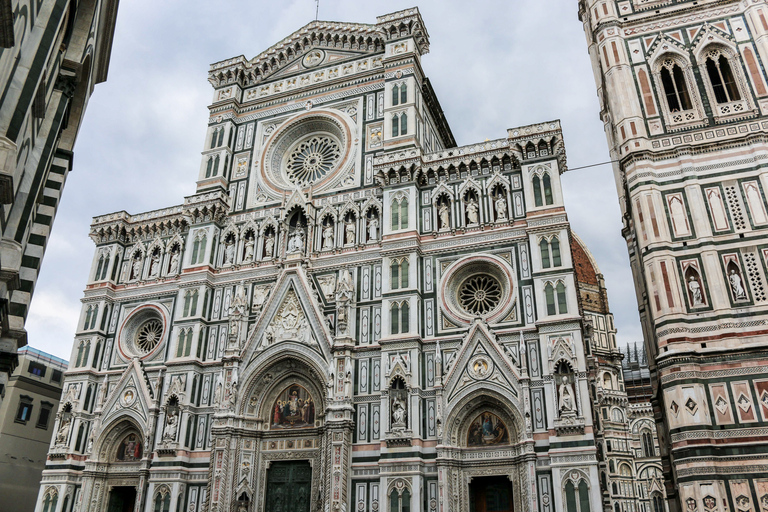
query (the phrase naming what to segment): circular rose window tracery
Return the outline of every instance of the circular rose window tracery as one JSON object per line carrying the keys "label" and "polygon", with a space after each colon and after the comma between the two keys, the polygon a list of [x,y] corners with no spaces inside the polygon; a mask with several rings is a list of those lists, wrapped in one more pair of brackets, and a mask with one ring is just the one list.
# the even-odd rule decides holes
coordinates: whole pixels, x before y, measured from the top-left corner
{"label": "circular rose window tracery", "polygon": [[491,323],[513,319],[509,315],[514,305],[514,273],[509,263],[497,256],[489,254],[482,254],[463,258],[451,264],[442,275],[440,286],[441,308],[448,319],[458,325],[470,323],[479,317]]}
{"label": "circular rose window tracery", "polygon": [[155,319],[145,322],[138,330],[136,340],[136,344],[139,349],[145,353],[149,352],[156,347],[162,337],[163,331],[163,326],[161,321]]}
{"label": "circular rose window tracery", "polygon": [[275,131],[266,142],[260,163],[261,173],[265,186],[275,193],[281,193],[299,188],[305,189],[311,186],[314,191],[327,190],[342,186],[355,173],[353,156],[356,150],[354,135],[351,129],[355,122],[344,112],[321,110],[314,110],[296,116],[286,122]]}
{"label": "circular rose window tracery", "polygon": [[463,309],[467,312],[474,315],[486,315],[495,309],[498,305],[502,296],[502,289],[499,281],[490,275],[474,275],[465,280],[460,286],[459,293],[459,301]]}
{"label": "circular rose window tracery", "polygon": [[286,163],[286,174],[290,181],[297,185],[302,186],[313,184],[323,179],[336,167],[341,156],[341,149],[339,143],[328,135],[317,135],[304,140],[298,143],[291,152]]}
{"label": "circular rose window tracery", "polygon": [[135,309],[128,314],[118,330],[117,339],[117,345],[122,356],[129,360],[134,357],[138,357],[142,359],[153,357],[158,351],[160,346],[167,337],[166,321],[167,315],[164,309],[155,305],[144,305]]}

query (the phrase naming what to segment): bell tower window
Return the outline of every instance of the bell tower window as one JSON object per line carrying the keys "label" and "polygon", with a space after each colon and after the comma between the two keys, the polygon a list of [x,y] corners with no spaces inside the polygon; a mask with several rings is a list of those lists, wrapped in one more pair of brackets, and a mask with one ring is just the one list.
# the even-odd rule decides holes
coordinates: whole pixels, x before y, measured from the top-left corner
{"label": "bell tower window", "polygon": [[724,103],[738,101],[741,99],[729,61],[720,51],[716,50],[707,53],[706,64],[706,69],[715,97],[717,103]]}
{"label": "bell tower window", "polygon": [[683,110],[690,110],[692,106],[683,72],[679,65],[668,59],[664,64],[660,73],[662,84],[670,112],[675,112]]}

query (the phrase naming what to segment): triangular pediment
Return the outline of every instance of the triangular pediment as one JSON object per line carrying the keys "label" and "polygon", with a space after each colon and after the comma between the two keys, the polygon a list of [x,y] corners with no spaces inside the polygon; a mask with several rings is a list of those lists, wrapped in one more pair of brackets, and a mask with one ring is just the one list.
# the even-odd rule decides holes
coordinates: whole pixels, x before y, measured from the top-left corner
{"label": "triangular pediment", "polygon": [[[319,21],[312,21],[250,60],[242,56],[213,64],[209,73],[209,80],[213,83],[224,83],[233,78],[239,80],[248,85],[254,85],[269,79],[305,71],[309,68],[331,64],[353,57],[383,52],[385,35],[376,25]],[[322,60],[310,56],[315,49],[324,53]]]}
{"label": "triangular pediment", "polygon": [[293,268],[285,270],[279,278],[263,305],[262,313],[252,329],[244,346],[245,354],[244,359],[249,361],[265,350],[286,343],[297,343],[317,352],[327,361],[329,361],[332,336],[324,316],[315,298],[315,293],[303,269]]}
{"label": "triangular pediment", "polygon": [[516,399],[520,398],[519,382],[520,376],[514,364],[497,341],[495,336],[482,321],[477,320],[469,330],[461,347],[455,357],[450,369],[445,378],[445,390],[449,401],[454,399],[459,394],[468,387],[495,385],[510,391]]}
{"label": "triangular pediment", "polygon": [[112,418],[128,413],[132,416],[143,421],[146,427],[149,416],[149,410],[154,400],[155,391],[151,387],[148,377],[139,359],[134,357],[130,362],[112,391],[109,394],[102,408],[103,412],[102,424],[109,424]]}
{"label": "triangular pediment", "polygon": [[[304,73],[319,72],[328,67],[366,57],[375,52],[331,49],[318,47],[306,51],[301,55],[296,55],[291,62],[286,63],[280,70],[269,76],[269,81],[292,77]],[[317,49],[317,63],[308,68],[305,61],[310,54]]]}

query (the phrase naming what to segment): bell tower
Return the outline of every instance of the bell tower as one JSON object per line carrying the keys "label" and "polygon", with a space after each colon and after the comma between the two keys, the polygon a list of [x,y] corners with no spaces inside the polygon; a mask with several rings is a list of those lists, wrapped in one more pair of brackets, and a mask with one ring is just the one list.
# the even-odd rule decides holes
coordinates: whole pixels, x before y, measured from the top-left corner
{"label": "bell tower", "polygon": [[768,91],[765,68],[768,51],[768,4],[763,0],[579,0],[579,16],[585,31],[623,217],[622,233],[627,242],[644,336],[654,384],[654,407],[666,471],[670,510],[707,511],[756,510],[768,503],[768,481],[765,477],[768,438],[763,435],[768,417],[768,298],[766,288],[768,211],[765,196],[768,179]]}

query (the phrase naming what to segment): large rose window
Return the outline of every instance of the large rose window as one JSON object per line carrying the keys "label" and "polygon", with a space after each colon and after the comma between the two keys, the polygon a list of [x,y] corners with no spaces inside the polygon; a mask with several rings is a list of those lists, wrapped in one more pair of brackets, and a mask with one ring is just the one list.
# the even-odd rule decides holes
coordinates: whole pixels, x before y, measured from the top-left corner
{"label": "large rose window", "polygon": [[329,136],[323,135],[315,135],[298,143],[290,154],[286,163],[286,173],[289,180],[298,186],[305,186],[313,184],[323,179],[336,167],[341,156],[341,149],[338,142]]}
{"label": "large rose window", "polygon": [[459,292],[459,301],[462,308],[467,312],[471,314],[480,316],[488,314],[498,306],[502,296],[502,289],[500,283],[493,276],[480,274],[469,277],[460,285]]}
{"label": "large rose window", "polygon": [[455,324],[468,324],[478,317],[490,322],[505,321],[514,304],[513,270],[507,262],[496,256],[487,254],[467,257],[455,262],[448,267],[441,278],[440,288],[442,312]]}
{"label": "large rose window", "polygon": [[163,326],[161,320],[153,319],[144,323],[138,330],[135,341],[136,345],[142,352],[147,353],[154,349],[162,338],[163,330]]}
{"label": "large rose window", "polygon": [[312,111],[295,117],[278,128],[266,143],[261,162],[261,170],[264,184],[275,193],[281,194],[289,189],[312,187],[314,191],[328,190],[348,185],[354,174],[354,138],[350,127],[352,122],[345,113],[334,111]]}
{"label": "large rose window", "polygon": [[135,309],[125,318],[118,332],[119,348],[121,353],[127,360],[136,357],[143,358],[152,356],[167,337],[166,328],[166,313],[163,308],[155,305],[146,305]]}

